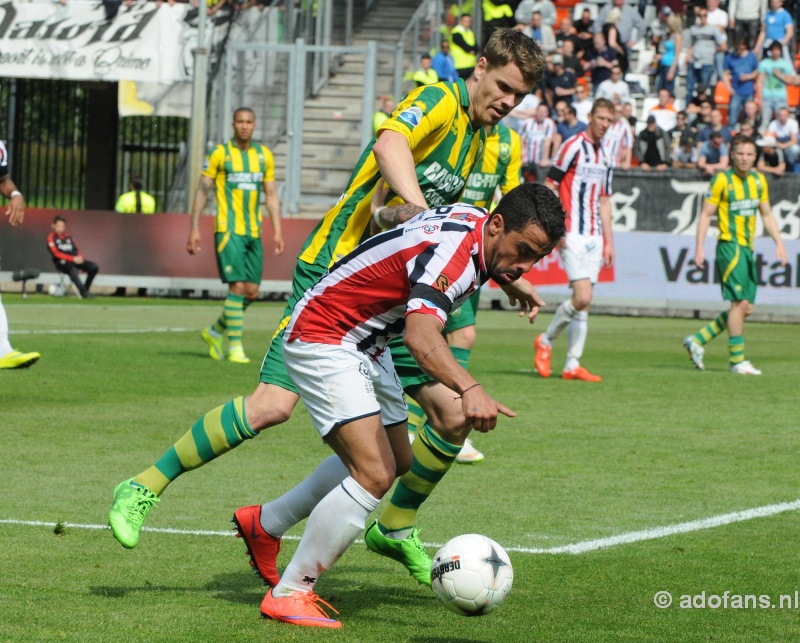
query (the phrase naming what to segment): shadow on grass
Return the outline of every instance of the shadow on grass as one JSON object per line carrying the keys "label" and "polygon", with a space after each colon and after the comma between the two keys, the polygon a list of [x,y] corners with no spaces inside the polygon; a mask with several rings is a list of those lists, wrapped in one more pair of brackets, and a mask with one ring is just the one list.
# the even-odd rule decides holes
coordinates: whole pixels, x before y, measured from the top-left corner
{"label": "shadow on grass", "polygon": [[249,576],[245,573],[218,574],[211,582],[201,586],[175,586],[152,584],[148,582],[139,586],[93,586],[89,588],[91,594],[108,598],[123,598],[134,594],[151,592],[169,594],[200,593],[208,594],[232,603],[258,606],[261,600],[268,589],[258,578]]}

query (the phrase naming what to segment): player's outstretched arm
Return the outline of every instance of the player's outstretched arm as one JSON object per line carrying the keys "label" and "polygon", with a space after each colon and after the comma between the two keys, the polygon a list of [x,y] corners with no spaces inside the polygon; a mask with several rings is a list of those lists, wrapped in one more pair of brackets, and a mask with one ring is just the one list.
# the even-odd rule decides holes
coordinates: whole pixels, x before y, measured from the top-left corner
{"label": "player's outstretched arm", "polygon": [[394,192],[407,203],[416,203],[427,208],[428,205],[420,189],[416,173],[414,159],[408,141],[402,134],[389,130],[383,130],[373,147],[373,152],[382,176],[391,187]]}
{"label": "player's outstretched arm", "polygon": [[461,397],[462,407],[467,425],[478,431],[487,432],[495,428],[498,414],[501,413],[510,417],[517,416],[512,410],[490,397],[483,388],[454,358],[443,336],[441,322],[431,315],[411,312],[406,318],[405,345],[423,371],[455,392]]}
{"label": "player's outstretched arm", "polygon": [[206,176],[201,176],[195,194],[190,220],[190,231],[187,243],[187,251],[193,255],[199,253],[201,248],[201,237],[199,229],[199,221],[207,200],[208,193],[213,184],[213,179]]}

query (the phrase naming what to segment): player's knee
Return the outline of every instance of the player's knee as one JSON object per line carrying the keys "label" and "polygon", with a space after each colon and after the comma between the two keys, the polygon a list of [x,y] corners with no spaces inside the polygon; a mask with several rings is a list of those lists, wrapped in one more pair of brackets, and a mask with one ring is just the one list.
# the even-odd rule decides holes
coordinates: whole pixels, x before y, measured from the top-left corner
{"label": "player's knee", "polygon": [[476,340],[476,330],[474,325],[459,329],[448,334],[448,341],[449,345],[461,348],[471,349]]}
{"label": "player's knee", "polygon": [[383,466],[378,465],[361,470],[358,473],[355,477],[357,482],[372,495],[377,498],[382,498],[389,490],[393,484],[398,474],[394,462],[390,463],[392,464],[387,463]]}
{"label": "player's knee", "polygon": [[245,410],[248,423],[253,430],[260,431],[284,423],[290,418],[297,399],[296,395],[291,394],[283,395],[277,394],[268,387],[259,386],[254,393],[245,399]]}
{"label": "player's knee", "polygon": [[744,309],[744,313],[745,317],[748,317],[753,314],[753,313],[755,309],[755,305],[752,303],[748,301],[745,306]]}

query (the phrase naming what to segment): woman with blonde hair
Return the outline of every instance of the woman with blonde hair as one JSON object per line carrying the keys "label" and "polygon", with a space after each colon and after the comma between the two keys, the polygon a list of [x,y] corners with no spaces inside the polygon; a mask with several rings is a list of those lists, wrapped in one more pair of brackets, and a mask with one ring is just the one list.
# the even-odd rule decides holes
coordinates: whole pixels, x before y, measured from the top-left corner
{"label": "woman with blonde hair", "polygon": [[617,26],[621,18],[621,9],[618,7],[613,7],[608,13],[606,17],[606,21],[602,28],[603,33],[606,39],[607,45],[617,53],[617,58],[624,76],[628,69],[629,64],[627,49],[621,39],[618,27]]}
{"label": "woman with blonde hair", "polygon": [[681,33],[682,23],[681,18],[672,13],[667,20],[667,24],[669,32],[668,38],[663,44],[663,50],[658,59],[658,75],[656,81],[656,92],[661,89],[667,89],[674,95],[675,82],[678,70],[678,66],[679,58],[682,46],[682,37]]}

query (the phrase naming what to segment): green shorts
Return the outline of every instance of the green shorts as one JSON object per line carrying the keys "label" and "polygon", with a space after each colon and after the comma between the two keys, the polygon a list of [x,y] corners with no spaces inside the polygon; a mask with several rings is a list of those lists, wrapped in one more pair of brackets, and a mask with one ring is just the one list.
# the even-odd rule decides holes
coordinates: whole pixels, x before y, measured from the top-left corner
{"label": "green shorts", "polygon": [[317,283],[327,270],[325,267],[298,261],[297,265],[293,274],[292,287],[292,293],[287,302],[283,317],[273,337],[261,367],[260,382],[267,384],[272,384],[293,392],[297,392],[294,384],[287,372],[283,360],[283,333],[291,317],[295,304],[302,299],[306,291]]}
{"label": "green shorts", "polygon": [[754,303],[757,289],[757,272],[752,250],[735,242],[725,241],[719,241],[716,250],[716,268],[721,284],[723,299],[729,301],[741,301],[745,300]]}
{"label": "green shorts", "polygon": [[[404,344],[402,338],[394,338],[389,344],[394,365],[404,391],[409,394],[416,387],[435,380],[424,372],[417,364]],[[448,317],[444,332],[451,332],[475,324],[476,315],[480,298],[480,290],[459,308],[452,312]]]}
{"label": "green shorts", "polygon": [[257,284],[261,284],[263,265],[263,251],[261,239],[227,232],[223,233],[217,232],[215,236],[215,246],[218,272],[223,283],[245,282]]}

